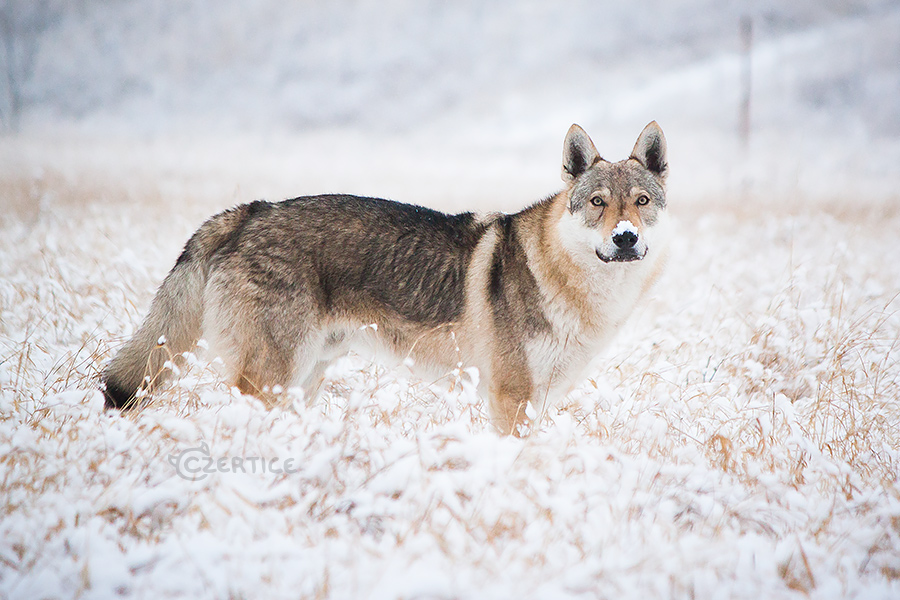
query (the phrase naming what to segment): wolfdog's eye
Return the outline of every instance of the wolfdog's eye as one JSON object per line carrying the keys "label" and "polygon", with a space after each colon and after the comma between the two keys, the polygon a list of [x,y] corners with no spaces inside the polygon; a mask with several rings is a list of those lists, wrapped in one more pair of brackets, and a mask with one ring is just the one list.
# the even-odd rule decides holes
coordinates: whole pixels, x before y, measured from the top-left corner
{"label": "wolfdog's eye", "polygon": [[592,196],[590,199],[591,204],[597,207],[602,207],[606,206],[606,204],[602,197],[598,196]]}
{"label": "wolfdog's eye", "polygon": [[648,196],[646,195],[641,195],[637,200],[637,205],[642,206],[649,204],[650,200]]}

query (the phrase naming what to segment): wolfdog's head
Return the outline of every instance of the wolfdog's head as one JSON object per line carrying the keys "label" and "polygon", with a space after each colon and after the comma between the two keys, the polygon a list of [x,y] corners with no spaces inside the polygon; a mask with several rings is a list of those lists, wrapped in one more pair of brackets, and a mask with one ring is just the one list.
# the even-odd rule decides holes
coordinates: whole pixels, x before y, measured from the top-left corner
{"label": "wolfdog's head", "polygon": [[564,244],[577,253],[592,252],[604,263],[642,260],[649,250],[648,230],[658,223],[666,206],[665,181],[668,169],[665,136],[655,121],[648,124],[641,133],[628,159],[612,163],[601,158],[590,138],[582,128],[574,124],[570,127],[564,143],[562,177],[567,184],[568,210],[560,224]]}

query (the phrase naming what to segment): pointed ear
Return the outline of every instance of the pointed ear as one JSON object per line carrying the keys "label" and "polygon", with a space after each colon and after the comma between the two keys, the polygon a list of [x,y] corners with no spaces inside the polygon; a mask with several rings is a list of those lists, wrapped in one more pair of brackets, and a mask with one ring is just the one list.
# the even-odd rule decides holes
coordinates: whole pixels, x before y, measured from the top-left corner
{"label": "pointed ear", "polygon": [[569,129],[565,139],[564,145],[562,171],[562,179],[567,183],[571,182],[601,158],[589,136],[579,125],[573,124]]}
{"label": "pointed ear", "polygon": [[668,172],[667,153],[667,147],[665,137],[657,122],[652,121],[644,128],[636,142],[630,157],[638,160],[643,166],[661,178],[665,178]]}

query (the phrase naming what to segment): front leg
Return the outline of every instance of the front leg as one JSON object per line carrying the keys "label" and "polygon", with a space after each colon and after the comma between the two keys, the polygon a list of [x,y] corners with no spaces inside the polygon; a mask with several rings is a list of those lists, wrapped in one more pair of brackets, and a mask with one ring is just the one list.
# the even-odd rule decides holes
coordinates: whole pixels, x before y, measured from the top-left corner
{"label": "front leg", "polygon": [[532,396],[533,388],[531,377],[527,364],[522,361],[501,360],[496,361],[492,370],[490,390],[490,411],[492,423],[501,434],[522,437],[529,420],[526,415],[527,403]]}

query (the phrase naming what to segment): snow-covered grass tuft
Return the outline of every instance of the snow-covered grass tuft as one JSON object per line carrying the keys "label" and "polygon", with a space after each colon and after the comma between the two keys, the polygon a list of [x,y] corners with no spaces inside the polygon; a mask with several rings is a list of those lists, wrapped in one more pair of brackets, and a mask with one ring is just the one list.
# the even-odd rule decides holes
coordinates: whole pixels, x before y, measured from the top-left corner
{"label": "snow-covered grass tuft", "polygon": [[186,194],[158,196],[50,182],[0,223],[0,596],[12,598],[137,596],[159,598],[484,598],[709,597],[746,598],[888,598],[900,596],[900,339],[898,237],[900,216],[870,211],[839,219],[815,208],[764,215],[724,201],[679,215],[667,273],[585,380],[525,441],[500,437],[491,430],[475,386],[476,374],[464,365],[437,381],[414,380],[403,365],[392,370],[358,355],[337,361],[315,403],[288,389],[280,406],[271,410],[227,387],[202,347],[182,360],[180,377],[143,409],[127,414],[104,412],[98,370],[143,318],[151,296],[193,228],[217,207]]}

